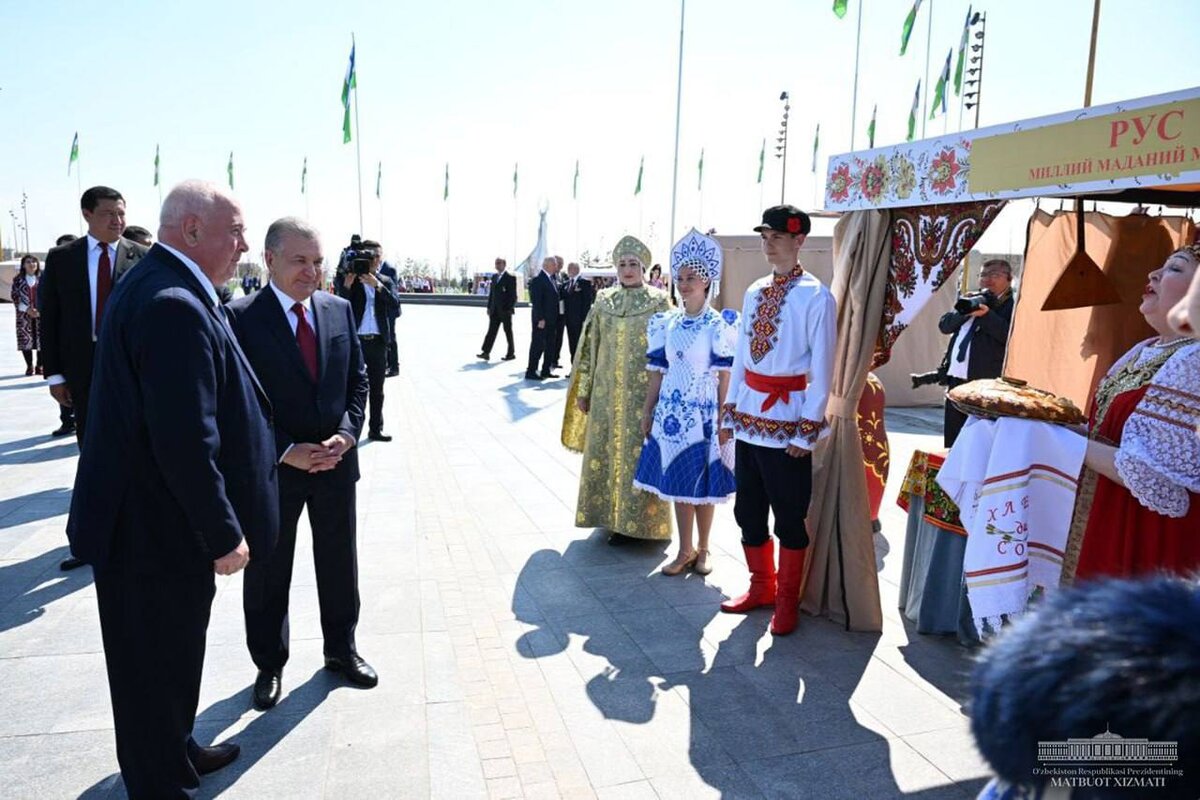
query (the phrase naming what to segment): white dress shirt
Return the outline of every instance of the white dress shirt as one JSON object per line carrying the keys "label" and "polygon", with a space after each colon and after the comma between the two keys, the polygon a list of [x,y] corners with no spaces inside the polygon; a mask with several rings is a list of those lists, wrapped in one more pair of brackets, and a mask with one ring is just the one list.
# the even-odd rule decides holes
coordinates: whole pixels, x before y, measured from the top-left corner
{"label": "white dress shirt", "polygon": [[362,284],[365,294],[364,309],[362,319],[358,329],[359,336],[370,335],[379,335],[380,332],[375,315],[375,288],[370,286],[363,281]]}
{"label": "white dress shirt", "polygon": [[298,301],[283,292],[271,282],[268,285],[279,301],[284,311],[294,336],[298,328],[299,319],[293,308],[296,302],[300,303],[304,309],[309,326],[316,332],[316,320],[312,313],[311,302],[311,297]]}
{"label": "white dress shirt", "polygon": [[[752,283],[745,295],[740,329],[725,404],[734,406],[733,413],[724,415],[722,427],[732,430],[736,439],[759,446],[781,449],[791,444],[810,451],[818,439],[829,434],[824,422],[832,380],[837,318],[836,303],[830,291],[805,270],[790,286],[782,299],[769,301],[764,293],[774,282],[774,272]],[[769,394],[751,388],[744,382],[747,370],[766,376],[806,376],[807,389],[790,391],[787,401],[779,400],[764,411],[762,407]]]}
{"label": "white dress shirt", "polygon": [[[93,342],[97,340],[96,331],[96,307],[98,272],[101,253],[101,248],[107,248],[112,272],[113,284],[115,285],[115,275],[117,248],[116,243],[110,244],[104,243],[94,237],[89,233],[86,238],[88,244],[87,255],[87,260],[90,306],[91,311],[90,316]],[[58,374],[46,376],[47,383],[52,386],[65,383],[65,376]]]}

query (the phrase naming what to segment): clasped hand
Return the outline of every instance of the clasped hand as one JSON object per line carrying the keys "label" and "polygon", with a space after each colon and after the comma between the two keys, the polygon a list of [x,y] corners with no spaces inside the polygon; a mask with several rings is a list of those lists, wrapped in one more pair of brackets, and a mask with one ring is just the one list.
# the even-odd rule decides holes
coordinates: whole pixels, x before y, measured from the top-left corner
{"label": "clasped hand", "polygon": [[350,442],[340,434],[335,435],[320,443],[298,443],[292,446],[284,457],[282,462],[296,469],[313,474],[334,469],[351,446]]}

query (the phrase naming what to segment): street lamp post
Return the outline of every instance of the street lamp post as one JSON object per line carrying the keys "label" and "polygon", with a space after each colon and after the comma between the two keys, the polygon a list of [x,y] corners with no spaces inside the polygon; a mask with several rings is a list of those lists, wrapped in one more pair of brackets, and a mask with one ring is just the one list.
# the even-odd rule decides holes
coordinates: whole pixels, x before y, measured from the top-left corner
{"label": "street lamp post", "polygon": [[971,45],[972,54],[970,58],[971,67],[967,70],[970,77],[965,83],[974,90],[964,93],[967,100],[965,104],[968,109],[975,108],[974,128],[979,128],[979,109],[981,98],[985,40],[986,30],[986,12],[977,12],[973,17],[970,24],[973,28],[977,23],[981,28],[972,35],[979,41]]}
{"label": "street lamp post", "polygon": [[780,204],[785,204],[787,149],[788,151],[788,121],[790,108],[788,91],[783,91],[779,98],[784,104],[782,118],[776,148],[776,157],[781,159],[782,163],[781,190]]}

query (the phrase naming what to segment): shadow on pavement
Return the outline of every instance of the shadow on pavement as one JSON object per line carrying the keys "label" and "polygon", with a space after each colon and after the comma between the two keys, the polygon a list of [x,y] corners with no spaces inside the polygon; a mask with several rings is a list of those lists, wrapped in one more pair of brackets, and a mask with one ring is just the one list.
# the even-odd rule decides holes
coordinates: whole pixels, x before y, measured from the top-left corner
{"label": "shadow on pavement", "polygon": [[6,631],[35,621],[42,617],[49,605],[89,585],[92,581],[91,568],[85,567],[66,572],[58,570],[58,564],[70,554],[66,547],[60,547],[25,561],[0,566],[0,631]]}
{"label": "shadow on pavement", "polygon": [[[685,701],[690,727],[687,760],[701,780],[725,797],[963,797],[964,786],[952,784],[905,794],[893,776],[890,733],[851,700],[873,657],[879,634],[848,633],[826,620],[803,616],[793,636],[764,640],[771,609],[760,609],[742,617],[718,643],[704,636],[724,595],[697,575],[670,578],[653,571],[668,543],[660,543],[651,565],[647,547],[606,548],[596,535],[570,544],[564,553],[545,549],[530,556],[517,579],[511,606],[518,620],[536,626],[517,641],[518,652],[527,659],[547,658],[568,650],[572,636],[583,639],[583,651],[608,662],[587,680],[586,695],[606,719],[642,726],[653,720],[664,702],[677,714],[679,700]],[[631,753],[662,747],[653,733],[619,727],[620,736]],[[628,603],[640,593],[671,602]],[[604,570],[605,578],[584,575],[588,568]],[[671,764],[663,764],[655,778],[671,772]]]}
{"label": "shadow on pavement", "polygon": [[73,456],[78,454],[78,448],[74,436],[63,442],[50,447],[35,447],[51,440],[48,434],[44,436],[31,437],[15,441],[0,443],[0,465],[44,463],[50,461]]}

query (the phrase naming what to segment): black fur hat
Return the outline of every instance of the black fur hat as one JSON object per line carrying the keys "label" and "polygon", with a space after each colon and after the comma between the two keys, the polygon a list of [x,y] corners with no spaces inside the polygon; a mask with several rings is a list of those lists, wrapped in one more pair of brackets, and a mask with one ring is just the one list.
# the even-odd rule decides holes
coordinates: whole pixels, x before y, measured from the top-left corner
{"label": "black fur hat", "polygon": [[[1054,594],[1026,618],[1018,621],[983,652],[972,681],[972,730],[979,748],[999,777],[1014,784],[1040,784],[1047,779],[1033,775],[1036,768],[1047,766],[1038,760],[1038,742],[1088,738],[1110,731],[1122,737],[1178,742],[1178,761],[1172,766],[1183,771],[1182,777],[1168,778],[1166,787],[1149,790],[1154,798],[1200,797],[1200,583],[1184,579],[1164,577],[1138,581],[1115,580],[1085,584]],[[1077,789],[1072,797],[1130,797],[1128,790],[1104,789],[1082,792]]]}

